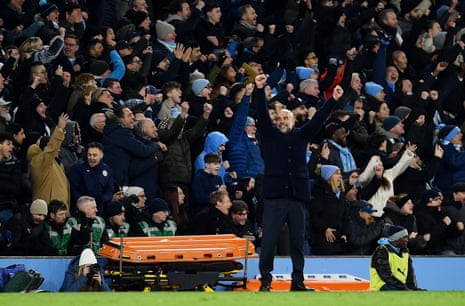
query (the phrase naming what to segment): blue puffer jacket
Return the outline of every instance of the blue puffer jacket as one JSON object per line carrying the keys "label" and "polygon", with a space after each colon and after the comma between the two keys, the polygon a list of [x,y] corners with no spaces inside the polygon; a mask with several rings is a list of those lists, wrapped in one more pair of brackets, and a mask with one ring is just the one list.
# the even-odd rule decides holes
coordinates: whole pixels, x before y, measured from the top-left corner
{"label": "blue puffer jacket", "polygon": [[228,136],[229,140],[228,144],[228,159],[231,166],[231,170],[236,172],[238,178],[251,177],[256,178],[257,175],[264,172],[264,163],[258,143],[249,139],[244,129],[249,111],[250,97],[244,96],[234,116],[233,122]]}

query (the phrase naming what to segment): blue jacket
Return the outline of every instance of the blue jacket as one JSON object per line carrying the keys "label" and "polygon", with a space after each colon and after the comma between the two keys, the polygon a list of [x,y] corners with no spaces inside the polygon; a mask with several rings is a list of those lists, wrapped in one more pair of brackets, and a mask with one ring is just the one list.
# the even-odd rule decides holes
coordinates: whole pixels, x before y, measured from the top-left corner
{"label": "blue jacket", "polygon": [[453,184],[459,182],[465,182],[465,148],[461,147],[458,151],[454,145],[449,143],[448,145],[441,144],[442,149],[443,147],[444,153],[441,165],[437,174],[435,178],[435,182],[440,189],[446,194],[450,191]]}
{"label": "blue jacket", "polygon": [[231,171],[236,171],[238,179],[246,177],[251,177],[256,178],[257,174],[264,172],[264,163],[258,143],[250,140],[244,130],[249,110],[250,98],[245,95],[235,113],[232,125],[228,136],[229,140],[228,144],[228,157],[231,167]]}
{"label": "blue jacket", "polygon": [[[71,200],[71,205],[72,209],[75,208],[76,200],[83,195],[91,196],[96,199],[99,215],[103,215],[103,209],[106,204],[110,203],[115,189],[113,173],[110,167],[102,161],[96,167],[90,167],[87,161],[83,160],[80,160],[71,167],[68,173],[68,179],[70,184]],[[73,209],[70,213],[74,213]]]}
{"label": "blue jacket", "polygon": [[[80,292],[82,287],[83,288],[87,281],[87,277],[82,274],[75,276],[79,268],[78,263],[79,265],[79,260],[80,256],[76,256],[70,263],[66,272],[65,271],[65,276],[61,287],[59,291],[64,292]],[[101,260],[97,259],[100,266],[100,271],[102,278],[102,285],[99,291],[111,291],[108,285],[103,278],[104,273],[102,268],[107,260]]]}
{"label": "blue jacket", "polygon": [[[216,131],[209,133],[206,138],[203,151],[198,155],[195,161],[194,166],[194,173],[197,173],[205,168],[204,158],[206,154],[213,153],[218,154],[219,147],[224,144],[228,143],[228,139],[223,133]],[[229,183],[228,176],[229,178],[229,174],[227,173],[222,160],[222,158],[220,155],[220,169],[218,175],[222,178],[223,182]]]}
{"label": "blue jacket", "polygon": [[192,216],[194,216],[201,212],[202,210],[211,206],[209,199],[210,193],[217,190],[223,183],[220,176],[216,175],[210,174],[204,171],[199,171],[194,177],[192,183],[192,203],[190,203],[190,211]]}
{"label": "blue jacket", "polygon": [[159,146],[155,143],[150,143],[146,144],[137,139],[132,130],[122,127],[116,120],[118,120],[114,114],[110,114],[105,127],[103,141],[105,155],[103,160],[111,167],[114,176],[115,182],[121,186],[127,186],[129,182],[129,166],[132,158],[146,158],[152,155],[154,155]]}
{"label": "blue jacket", "polygon": [[310,183],[306,160],[307,145],[323,126],[324,122],[332,109],[336,105],[336,101],[332,98],[326,101],[320,109],[315,113],[314,117],[305,124],[299,128],[295,128],[288,134],[281,133],[276,126],[274,126],[269,116],[267,104],[265,97],[264,90],[256,88],[254,92],[254,100],[256,104],[257,111],[258,127],[261,136],[265,168],[263,188],[264,198],[270,199],[277,198],[290,198],[303,201],[310,199]]}

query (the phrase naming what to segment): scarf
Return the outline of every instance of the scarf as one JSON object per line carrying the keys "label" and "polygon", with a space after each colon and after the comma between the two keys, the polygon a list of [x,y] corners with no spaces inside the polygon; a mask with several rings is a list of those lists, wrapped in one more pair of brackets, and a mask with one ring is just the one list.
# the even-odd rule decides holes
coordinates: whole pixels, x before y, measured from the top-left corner
{"label": "scarf", "polygon": [[342,172],[346,173],[356,169],[357,167],[355,163],[355,161],[351,153],[347,147],[343,147],[338,144],[332,140],[328,141],[333,145],[339,150],[341,162],[342,164]]}
{"label": "scarf", "polygon": [[172,60],[173,56],[173,52],[176,47],[176,43],[174,42],[169,42],[163,41],[158,39],[158,42],[165,46],[170,52],[171,54],[169,56],[170,61]]}

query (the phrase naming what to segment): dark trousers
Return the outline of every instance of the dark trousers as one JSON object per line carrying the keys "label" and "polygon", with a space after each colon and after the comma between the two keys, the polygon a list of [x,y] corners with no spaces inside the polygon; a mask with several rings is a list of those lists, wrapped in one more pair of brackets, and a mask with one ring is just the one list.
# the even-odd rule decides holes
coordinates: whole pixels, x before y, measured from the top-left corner
{"label": "dark trousers", "polygon": [[270,284],[272,279],[271,272],[273,269],[274,257],[277,245],[279,239],[279,235],[285,221],[287,221],[289,231],[290,249],[291,258],[293,267],[292,278],[292,283],[299,283],[303,282],[304,255],[303,249],[304,243],[305,221],[304,202],[283,198],[281,199],[264,199],[264,211],[262,223],[263,233],[260,256],[259,267],[261,275],[261,282],[264,284]]}

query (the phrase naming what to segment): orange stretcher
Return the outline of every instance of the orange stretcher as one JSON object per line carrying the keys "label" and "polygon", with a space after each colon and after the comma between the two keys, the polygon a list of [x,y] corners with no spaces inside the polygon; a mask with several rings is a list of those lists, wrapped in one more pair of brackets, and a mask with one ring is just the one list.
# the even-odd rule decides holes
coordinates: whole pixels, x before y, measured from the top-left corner
{"label": "orange stretcher", "polygon": [[[108,259],[108,263],[105,267],[105,276],[111,279],[111,286],[114,290],[123,291],[142,290],[146,291],[161,290],[200,290],[207,291],[218,285],[228,285],[232,287],[241,286],[245,287],[246,281],[247,257],[256,256],[253,244],[248,240],[232,235],[203,235],[199,236],[142,237],[114,238],[103,246],[99,254]],[[242,276],[233,276],[243,271]],[[245,260],[244,266],[239,260]]]}
{"label": "orange stretcher", "polygon": [[[122,262],[142,264],[151,264],[171,262],[185,262],[230,261],[242,259],[255,255],[255,250],[253,244],[244,238],[240,238],[234,235],[203,235],[201,236],[181,236],[159,237],[128,237],[123,239],[122,258]],[[121,238],[113,238],[110,243],[104,245],[100,251],[100,255],[110,260],[120,261]]]}

